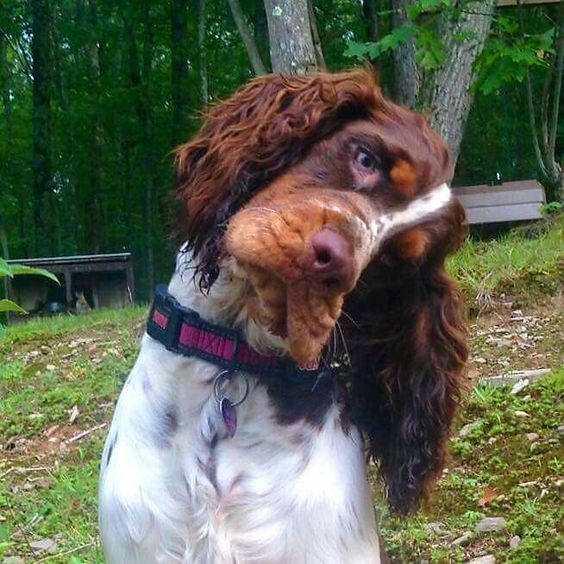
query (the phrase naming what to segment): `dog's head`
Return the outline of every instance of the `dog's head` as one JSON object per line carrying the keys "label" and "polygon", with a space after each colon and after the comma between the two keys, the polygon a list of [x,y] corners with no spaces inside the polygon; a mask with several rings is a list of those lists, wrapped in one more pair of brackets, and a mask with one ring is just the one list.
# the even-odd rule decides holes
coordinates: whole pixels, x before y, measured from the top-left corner
{"label": "dog's head", "polygon": [[197,261],[197,273],[203,286],[211,286],[221,265],[230,261],[246,274],[253,290],[254,316],[274,334],[287,339],[290,354],[301,366],[317,361],[345,307],[347,321],[343,323],[350,354],[352,403],[357,422],[371,438],[373,452],[379,456],[393,506],[403,510],[412,507],[443,464],[443,445],[458,396],[459,376],[466,354],[455,292],[443,269],[444,258],[461,243],[464,214],[447,187],[453,172],[447,149],[422,117],[384,99],[371,74],[365,71],[297,77],[265,76],[254,81],[212,111],[196,139],[178,149],[176,161],[187,236]]}

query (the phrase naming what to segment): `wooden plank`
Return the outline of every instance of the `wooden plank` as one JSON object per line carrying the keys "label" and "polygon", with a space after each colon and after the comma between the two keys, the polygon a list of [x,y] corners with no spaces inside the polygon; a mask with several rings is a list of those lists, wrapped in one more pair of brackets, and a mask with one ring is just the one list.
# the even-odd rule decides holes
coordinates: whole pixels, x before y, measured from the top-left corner
{"label": "wooden plank", "polygon": [[545,4],[558,3],[562,0],[498,0],[497,5],[499,7],[504,7],[515,6],[520,3],[524,5],[532,5]]}
{"label": "wooden plank", "polygon": [[528,203],[512,205],[467,208],[466,213],[469,224],[476,224],[502,222],[538,219],[542,217],[539,209],[541,204]]}
{"label": "wooden plank", "polygon": [[539,189],[544,191],[542,184],[536,180],[532,179],[533,180],[527,180],[506,182],[499,185],[474,185],[458,187],[453,187],[454,192],[457,194],[463,194],[486,193],[493,191],[499,192],[518,191],[525,191],[533,189]]}
{"label": "wooden plank", "polygon": [[544,191],[540,188],[533,188],[526,190],[497,190],[493,188],[487,192],[479,192],[467,194],[458,194],[456,190],[453,190],[465,208],[496,206],[503,206],[508,205],[529,203],[544,204]]}

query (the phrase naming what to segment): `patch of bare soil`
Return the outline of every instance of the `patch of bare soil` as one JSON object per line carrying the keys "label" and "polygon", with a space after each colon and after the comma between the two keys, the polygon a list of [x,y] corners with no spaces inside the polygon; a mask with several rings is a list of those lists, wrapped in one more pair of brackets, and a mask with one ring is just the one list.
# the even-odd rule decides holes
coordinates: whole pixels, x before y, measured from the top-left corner
{"label": "patch of bare soil", "polygon": [[541,303],[531,306],[522,306],[516,307],[510,299],[504,297],[485,313],[470,321],[469,330],[470,357],[468,370],[470,379],[496,376],[516,371],[553,368],[564,363],[564,317],[563,312],[564,298],[560,295]]}

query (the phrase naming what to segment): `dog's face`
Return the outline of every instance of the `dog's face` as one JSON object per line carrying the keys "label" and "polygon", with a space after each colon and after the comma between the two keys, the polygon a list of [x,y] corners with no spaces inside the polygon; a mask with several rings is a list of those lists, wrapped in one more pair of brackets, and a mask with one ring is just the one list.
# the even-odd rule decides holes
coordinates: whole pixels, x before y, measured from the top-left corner
{"label": "dog's face", "polygon": [[286,77],[275,75],[259,77],[223,103],[213,107],[196,139],[178,148],[176,159],[184,232],[195,258],[196,276],[203,290],[212,286],[221,268],[245,280],[245,313],[272,332],[287,339],[289,352],[301,366],[316,362],[339,318],[344,352],[351,362],[346,371],[349,416],[367,437],[387,485],[391,506],[404,512],[415,506],[442,470],[447,436],[460,394],[463,368],[467,353],[464,329],[456,289],[444,268],[445,257],[459,245],[463,236],[464,212],[447,187],[454,171],[445,144],[428,126],[423,117],[385,100],[372,75],[362,70],[343,73]]}
{"label": "dog's face", "polygon": [[403,259],[421,260],[431,243],[431,236],[421,225],[431,220],[450,200],[450,192],[440,174],[431,176],[417,173],[421,163],[433,164],[433,169],[448,173],[449,167],[432,162],[438,158],[448,159],[444,145],[442,153],[426,139],[428,131],[418,116],[405,112],[403,131],[393,122],[393,131],[386,131],[386,124],[373,119],[355,120],[314,145],[303,159],[261,190],[228,223],[225,249],[246,272],[256,293],[255,315],[276,334],[288,339],[290,352],[298,363],[304,365],[315,363],[332,332],[341,312],[345,295],[353,290],[366,266],[377,257],[384,242],[392,241],[390,248]]}

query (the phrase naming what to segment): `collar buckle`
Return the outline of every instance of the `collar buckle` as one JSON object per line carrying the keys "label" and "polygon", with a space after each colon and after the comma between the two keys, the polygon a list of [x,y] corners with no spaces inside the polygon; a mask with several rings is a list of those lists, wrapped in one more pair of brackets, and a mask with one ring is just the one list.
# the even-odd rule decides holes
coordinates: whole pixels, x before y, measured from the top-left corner
{"label": "collar buckle", "polygon": [[151,308],[147,325],[147,333],[154,338],[163,344],[167,350],[175,351],[177,346],[181,328],[184,317],[184,313],[180,305],[175,298],[170,295],[164,285],[159,285],[156,290],[153,302]]}

